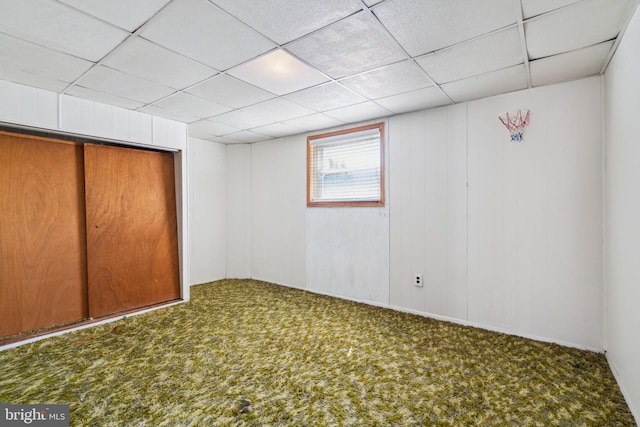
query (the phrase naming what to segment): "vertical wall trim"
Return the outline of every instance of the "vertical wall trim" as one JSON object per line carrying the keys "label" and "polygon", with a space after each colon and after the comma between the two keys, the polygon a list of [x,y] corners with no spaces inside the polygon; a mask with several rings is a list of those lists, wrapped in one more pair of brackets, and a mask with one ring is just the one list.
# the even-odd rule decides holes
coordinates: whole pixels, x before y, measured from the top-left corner
{"label": "vertical wall trim", "polygon": [[253,163],[254,155],[253,150],[254,144],[249,144],[248,157],[249,175],[248,179],[249,193],[250,197],[248,199],[249,204],[247,208],[249,213],[247,220],[248,224],[245,225],[249,228],[248,239],[248,248],[247,253],[249,257],[247,264],[249,275],[250,278],[254,278],[253,263],[253,246],[254,238],[253,234],[254,230],[253,223],[253,194],[254,190],[253,185],[253,180],[254,170]]}
{"label": "vertical wall trim", "polygon": [[392,197],[391,192],[391,186],[390,182],[391,176],[390,169],[391,161],[390,157],[391,153],[390,145],[391,137],[390,135],[391,129],[388,118],[385,121],[385,130],[383,134],[384,141],[383,142],[383,146],[386,151],[384,154],[384,174],[386,175],[384,178],[384,186],[383,190],[385,193],[385,206],[387,210],[388,232],[387,231],[388,238],[386,243],[387,245],[388,260],[387,261],[388,265],[387,290],[387,300],[390,304],[391,298],[391,219],[392,215],[391,210],[391,201]]}
{"label": "vertical wall trim", "polygon": [[469,204],[470,200],[469,195],[469,109],[469,103],[465,102],[465,154],[466,194],[466,216],[465,220],[466,226],[466,241],[465,248],[466,254],[465,265],[466,263],[465,270],[466,302],[466,315],[465,320],[469,322],[469,283],[470,279],[469,270],[469,231],[470,227],[469,220]]}
{"label": "vertical wall trim", "polygon": [[607,144],[606,93],[606,83],[605,74],[600,75],[600,86],[601,132],[601,148],[602,152],[601,167],[601,174],[602,186],[601,190],[602,204],[601,244],[602,250],[602,275],[601,279],[602,287],[602,321],[601,328],[602,344],[605,354],[608,347],[607,337],[608,313],[608,284],[607,280],[608,276],[607,247],[608,242],[607,233],[607,190]]}
{"label": "vertical wall trim", "polygon": [[178,153],[180,160],[180,191],[181,215],[180,228],[182,233],[180,236],[180,246],[181,250],[180,263],[182,267],[181,276],[181,298],[186,301],[190,300],[190,278],[191,252],[189,244],[190,226],[189,209],[190,203],[188,171],[189,172],[188,129],[185,125],[184,130],[185,145]]}
{"label": "vertical wall trim", "polygon": [[63,129],[62,116],[62,96],[57,95],[57,110],[56,115],[57,113],[57,119],[56,121],[58,129]]}

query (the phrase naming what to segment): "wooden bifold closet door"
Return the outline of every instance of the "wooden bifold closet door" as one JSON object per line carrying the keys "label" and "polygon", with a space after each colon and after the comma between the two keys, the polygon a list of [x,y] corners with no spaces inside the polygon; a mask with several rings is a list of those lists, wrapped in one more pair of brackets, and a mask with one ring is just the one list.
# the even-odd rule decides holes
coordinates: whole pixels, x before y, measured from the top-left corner
{"label": "wooden bifold closet door", "polygon": [[61,141],[0,132],[0,337],[74,321],[87,317],[87,299],[83,156],[82,146]]}
{"label": "wooden bifold closet door", "polygon": [[84,149],[89,315],[95,317],[146,306],[179,298],[179,270],[173,158],[172,154],[108,146],[88,145]]}

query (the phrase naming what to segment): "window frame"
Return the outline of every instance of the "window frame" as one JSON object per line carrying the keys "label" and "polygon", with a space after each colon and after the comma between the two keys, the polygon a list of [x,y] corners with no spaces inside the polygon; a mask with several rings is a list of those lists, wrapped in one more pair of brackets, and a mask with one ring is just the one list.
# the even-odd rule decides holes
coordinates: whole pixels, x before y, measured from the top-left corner
{"label": "window frame", "polygon": [[[340,130],[321,134],[313,135],[307,137],[307,207],[381,207],[385,206],[385,144],[384,121],[378,123]],[[359,132],[365,131],[378,128],[380,135],[380,158],[379,162],[380,168],[380,197],[376,200],[369,200],[363,201],[355,200],[333,201],[312,201],[312,174],[313,176],[312,166],[313,146],[312,141],[320,139],[329,138]]]}

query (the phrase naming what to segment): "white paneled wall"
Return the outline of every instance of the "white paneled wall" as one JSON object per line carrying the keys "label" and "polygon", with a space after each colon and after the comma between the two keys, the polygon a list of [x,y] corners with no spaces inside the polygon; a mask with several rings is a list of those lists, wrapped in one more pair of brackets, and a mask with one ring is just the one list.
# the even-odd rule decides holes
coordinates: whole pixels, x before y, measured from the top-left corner
{"label": "white paneled wall", "polygon": [[[316,207],[306,208],[306,286],[310,291],[381,305],[389,305],[389,202],[383,207],[365,207],[332,208]],[[384,136],[385,160],[389,155],[389,123],[385,120],[375,120],[348,127],[385,122]],[[389,173],[385,166],[385,201],[389,196]],[[306,148],[306,136],[300,136],[298,142]],[[298,160],[306,165],[306,157]],[[306,186],[302,197],[306,200]]]}
{"label": "white paneled wall", "polygon": [[58,124],[58,96],[56,93],[30,87],[0,80],[0,121],[10,123],[34,126],[42,128],[53,129],[57,128]]}
{"label": "white paneled wall", "polygon": [[[186,124],[176,121],[160,117],[154,116],[152,118],[152,144],[156,146],[171,148],[177,150],[183,150],[186,146],[185,138],[187,133],[187,128]],[[130,120],[132,119],[130,114],[129,116]]]}
{"label": "white paneled wall", "polygon": [[[392,117],[389,121],[390,173],[390,304],[395,307],[518,334],[595,349],[602,349],[602,122],[600,78],[592,78],[558,85],[517,92],[462,104]],[[497,119],[498,113],[524,107],[532,110],[531,122],[521,143],[512,143],[507,131]],[[413,276],[423,273],[424,287],[413,286]]]}
{"label": "white paneled wall", "polygon": [[250,145],[231,145],[227,146],[228,206],[228,277],[249,277],[337,296],[384,304],[388,304],[389,234],[388,225],[389,221],[388,208],[372,208],[334,209],[306,207],[306,135],[299,135]]}
{"label": "white paneled wall", "polygon": [[305,139],[301,137],[290,137],[252,145],[251,160],[251,273],[254,278],[295,287],[305,287],[305,217],[306,195],[306,150]]}
{"label": "white paneled wall", "polygon": [[190,270],[189,265],[187,182],[187,156],[183,154],[186,149],[187,133],[187,125],[183,123],[77,98],[0,80],[0,124],[10,127],[29,128],[37,130],[112,141],[125,145],[154,147],[166,150],[176,151],[176,190],[179,225],[179,241],[182,295],[182,299],[189,299]]}
{"label": "white paneled wall", "polygon": [[185,150],[187,135],[187,124],[78,98],[0,80],[0,122],[17,125],[114,140],[133,145],[146,145],[175,150]]}
{"label": "white paneled wall", "polygon": [[640,343],[639,334],[640,320],[640,264],[637,257],[640,252],[640,193],[637,186],[640,181],[640,145],[638,141],[638,115],[640,111],[640,86],[638,82],[640,63],[640,8],[631,21],[605,76],[606,158],[605,192],[606,196],[605,225],[605,348],[609,362],[617,376],[620,386],[635,417],[640,423]]}
{"label": "white paneled wall", "polygon": [[[390,304],[397,307],[459,319],[467,319],[467,235],[466,104],[411,113],[394,117],[389,120],[391,239],[390,261],[391,271]],[[423,287],[414,286],[415,274],[423,274]]]}
{"label": "white paneled wall", "polygon": [[307,258],[306,271],[307,289],[315,292],[379,304],[388,304],[389,286],[389,207],[351,208],[325,208],[315,207],[307,209],[306,218],[307,242]]}
{"label": "white paneled wall", "polygon": [[[386,125],[388,202],[384,208],[305,208],[305,135],[251,145],[251,276],[327,294],[364,301],[512,333],[593,349],[602,349],[603,336],[602,327],[602,119],[600,77],[522,91],[461,104],[391,117]],[[514,143],[496,116],[501,112],[526,107],[533,111],[524,142]],[[415,274],[423,274],[423,287],[415,287],[412,280]]]}
{"label": "white paneled wall", "polygon": [[235,144],[227,146],[227,229],[228,233],[227,244],[227,278],[251,278],[251,144]]}
{"label": "white paneled wall", "polygon": [[189,198],[190,202],[189,221],[194,232],[190,234],[191,264],[191,282],[197,284],[222,279],[227,277],[227,167],[226,145],[193,138],[189,138],[188,142],[189,164]]}
{"label": "white paneled wall", "polygon": [[[551,86],[470,102],[468,106],[469,224],[468,321],[532,336],[594,348],[602,348],[602,122],[600,78],[592,78],[555,86]],[[496,118],[497,113],[527,106],[532,112],[523,143],[510,143],[508,134]]]}

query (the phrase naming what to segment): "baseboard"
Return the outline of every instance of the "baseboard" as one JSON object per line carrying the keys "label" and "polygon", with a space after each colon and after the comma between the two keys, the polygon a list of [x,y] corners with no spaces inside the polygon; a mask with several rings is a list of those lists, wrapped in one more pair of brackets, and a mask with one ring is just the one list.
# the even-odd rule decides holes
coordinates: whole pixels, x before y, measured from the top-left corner
{"label": "baseboard", "polygon": [[516,336],[541,342],[557,344],[562,346],[599,353],[604,353],[602,348],[587,346],[567,341],[540,336],[532,334],[528,334],[506,328],[501,328],[493,325],[489,325],[477,322],[463,320],[435,314],[408,309],[401,307],[391,305],[387,308],[418,315],[425,317],[448,322],[465,326],[468,326],[509,335]]}
{"label": "baseboard", "polygon": [[619,387],[628,407],[632,414],[634,418],[637,425],[640,425],[640,413],[637,408],[634,407],[633,403],[629,397],[626,389],[623,382],[622,382],[614,363],[609,357],[608,353],[605,350],[605,356],[612,373]]}
{"label": "baseboard", "polygon": [[[329,296],[365,304],[421,316],[437,320],[458,324],[464,326],[468,326],[491,331],[520,337],[537,341],[561,345],[567,347],[599,353],[604,353],[602,348],[587,346],[571,342],[539,336],[531,334],[526,334],[521,332],[484,324],[435,314],[406,308],[389,304],[338,295],[306,288],[303,290],[322,295]],[[285,283],[280,285],[287,286]]]}
{"label": "baseboard", "polygon": [[302,290],[308,290],[303,286],[299,286],[270,279],[261,278],[256,276],[252,276],[249,280],[254,280],[267,283],[275,284],[281,286]]}
{"label": "baseboard", "polygon": [[114,322],[122,319],[125,317],[131,317],[135,316],[156,310],[187,302],[184,300],[177,300],[164,304],[160,304],[140,310],[127,311],[126,314],[119,314],[98,320],[85,322],[77,326],[73,326],[53,331],[49,333],[44,333],[17,341],[2,345],[0,345],[0,351],[6,350],[42,340],[48,338],[65,334],[74,331],[80,330]]}

